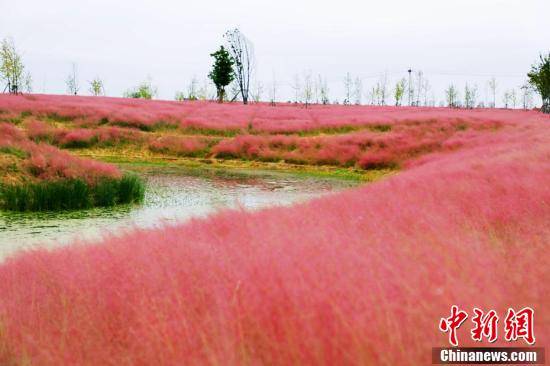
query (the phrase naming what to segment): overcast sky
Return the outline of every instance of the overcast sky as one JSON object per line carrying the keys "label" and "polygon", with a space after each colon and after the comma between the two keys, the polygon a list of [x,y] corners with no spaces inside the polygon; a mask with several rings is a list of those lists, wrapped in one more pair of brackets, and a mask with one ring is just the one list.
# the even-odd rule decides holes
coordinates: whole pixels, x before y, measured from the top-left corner
{"label": "overcast sky", "polygon": [[0,0],[0,37],[11,36],[23,54],[25,63],[32,74],[35,92],[66,93],[65,80],[73,62],[78,64],[80,83],[85,84],[96,75],[102,77],[108,95],[119,96],[127,89],[150,76],[159,91],[159,99],[173,99],[176,90],[184,90],[194,74],[199,80],[205,80],[211,63],[210,55],[223,41],[222,35],[228,28],[239,27],[254,44],[257,62],[257,77],[267,90],[275,75],[281,100],[291,99],[293,75],[309,71],[327,78],[332,99],[343,99],[343,78],[347,72],[362,79],[365,92],[386,72],[392,84],[399,78],[407,76],[406,69],[422,70],[430,81],[435,98],[439,101],[446,85],[452,81],[462,90],[466,81],[478,84],[481,99],[485,98],[486,81],[493,75],[498,79],[498,94],[524,83],[525,74],[541,52],[550,52],[550,0],[419,0],[352,1],[286,0],[270,1],[236,0],[232,1],[104,0],[85,1],[71,0]]}

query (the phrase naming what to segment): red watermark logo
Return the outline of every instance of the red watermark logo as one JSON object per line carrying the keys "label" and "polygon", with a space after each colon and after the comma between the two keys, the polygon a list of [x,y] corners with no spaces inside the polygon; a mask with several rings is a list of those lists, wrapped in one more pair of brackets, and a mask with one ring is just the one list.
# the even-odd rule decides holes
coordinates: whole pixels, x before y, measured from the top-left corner
{"label": "red watermark logo", "polygon": [[[535,343],[534,326],[534,310],[528,306],[518,311],[509,308],[503,323],[504,325],[504,337],[506,341],[511,342],[522,338],[527,344],[532,345]],[[490,343],[495,342],[498,338],[498,331],[499,317],[496,311],[492,309],[486,312],[478,308],[474,308],[472,318],[473,326],[470,331],[472,340],[480,342],[485,338]],[[459,345],[457,332],[460,327],[468,319],[469,315],[466,311],[459,309],[457,305],[452,305],[449,317],[441,318],[439,324],[439,330],[445,333],[448,333],[449,343],[453,346],[457,347]]]}
{"label": "red watermark logo", "polygon": [[[432,364],[518,364],[527,365],[545,363],[545,349],[541,347],[531,347],[535,344],[534,323],[534,310],[528,306],[517,311],[509,307],[501,323],[498,314],[493,308],[487,311],[474,307],[470,315],[456,305],[452,305],[449,317],[442,317],[439,322],[439,330],[444,333],[448,333],[448,340],[451,347],[433,347],[432,352]],[[528,347],[459,347],[459,328],[465,324],[469,317],[472,323],[470,330],[471,339],[477,342],[487,341],[489,344],[497,341],[499,336],[499,323],[506,341],[511,342],[522,340],[530,346]]]}

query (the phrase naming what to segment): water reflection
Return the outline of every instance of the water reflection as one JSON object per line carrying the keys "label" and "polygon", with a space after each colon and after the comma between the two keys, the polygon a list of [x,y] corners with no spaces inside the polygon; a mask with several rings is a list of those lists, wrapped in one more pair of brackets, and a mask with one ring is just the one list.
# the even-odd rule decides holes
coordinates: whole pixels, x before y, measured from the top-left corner
{"label": "water reflection", "polygon": [[147,228],[181,222],[193,217],[205,216],[222,208],[241,206],[248,209],[255,209],[275,205],[285,205],[309,199],[329,192],[347,187],[349,183],[338,181],[303,179],[284,175],[275,177],[261,177],[235,180],[225,179],[207,179],[194,176],[159,174],[146,176],[148,188],[143,205],[121,206],[110,208],[97,208],[88,210],[64,212],[26,213],[9,213],[0,211],[0,260],[16,251],[37,246],[51,247],[69,243],[75,239],[92,240],[100,238],[100,233],[117,233],[137,226]]}

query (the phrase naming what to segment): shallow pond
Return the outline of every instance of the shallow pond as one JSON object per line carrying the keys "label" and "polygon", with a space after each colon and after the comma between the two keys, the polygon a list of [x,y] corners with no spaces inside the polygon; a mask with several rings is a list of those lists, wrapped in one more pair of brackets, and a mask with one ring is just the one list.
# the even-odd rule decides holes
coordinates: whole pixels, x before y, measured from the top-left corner
{"label": "shallow pond", "polygon": [[323,180],[299,177],[283,174],[251,176],[244,178],[208,178],[179,174],[144,174],[147,184],[147,190],[143,204],[110,208],[99,208],[88,210],[64,212],[24,213],[0,212],[0,261],[15,252],[39,246],[50,247],[68,244],[76,238],[86,240],[100,239],[102,232],[119,232],[136,227],[153,227],[181,222],[193,217],[205,216],[224,208],[241,207],[248,209],[255,209],[276,205],[285,205],[309,199],[351,186],[350,182],[328,179]]}

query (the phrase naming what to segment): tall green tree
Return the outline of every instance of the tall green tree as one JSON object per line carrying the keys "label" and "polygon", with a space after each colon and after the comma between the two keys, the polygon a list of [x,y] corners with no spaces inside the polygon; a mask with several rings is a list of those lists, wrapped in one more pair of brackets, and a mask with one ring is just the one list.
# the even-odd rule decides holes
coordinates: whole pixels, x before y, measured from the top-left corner
{"label": "tall green tree", "polygon": [[542,112],[546,113],[550,113],[550,52],[545,56],[540,54],[540,63],[533,65],[530,72],[527,75],[530,83],[538,92],[541,96],[542,100]]}
{"label": "tall green tree", "polygon": [[211,71],[208,76],[212,80],[216,87],[218,100],[219,103],[223,103],[225,95],[225,87],[233,81],[234,77],[234,71],[233,69],[234,61],[227,50],[222,45],[219,50],[211,54],[214,59],[214,63]]}

